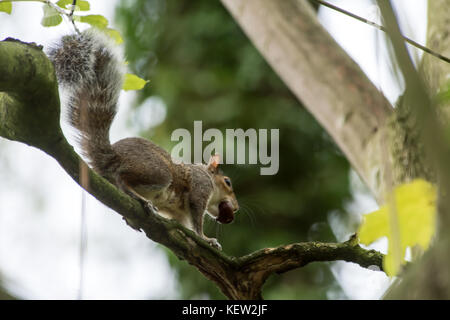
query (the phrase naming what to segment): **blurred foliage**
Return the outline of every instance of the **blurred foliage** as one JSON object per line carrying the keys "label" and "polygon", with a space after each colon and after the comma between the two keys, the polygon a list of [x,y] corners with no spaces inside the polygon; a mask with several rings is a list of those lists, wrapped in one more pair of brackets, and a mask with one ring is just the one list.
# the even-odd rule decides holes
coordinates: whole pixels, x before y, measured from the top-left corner
{"label": "blurred foliage", "polygon": [[4,289],[0,288],[0,300],[16,300],[16,298],[11,295],[6,291]]}
{"label": "blurred foliage", "polygon": [[15,300],[16,298],[7,291],[4,287],[4,282],[1,275],[0,276],[0,300]]}
{"label": "blurred foliage", "polygon": [[[232,178],[241,209],[233,224],[220,226],[211,221],[205,227],[207,235],[218,237],[226,254],[238,256],[266,247],[311,240],[336,241],[327,220],[328,212],[343,212],[343,203],[349,199],[349,164],[314,118],[307,112],[263,59],[219,1],[200,0],[192,1],[137,0],[122,2],[115,13],[126,43],[126,55],[131,71],[150,82],[138,95],[137,108],[149,107],[142,101],[153,96],[161,98],[167,107],[166,121],[141,133],[170,151],[175,143],[170,141],[171,132],[179,127],[193,130],[193,120],[203,120],[203,130],[216,127],[224,132],[225,128],[280,128],[280,168],[278,174],[271,176],[260,176],[259,165],[223,165],[223,171]],[[330,271],[328,263],[317,263],[270,279],[264,287],[263,297],[273,299],[325,299],[329,290],[342,294]],[[177,272],[181,287],[180,298],[224,298],[214,284],[203,277],[196,269],[167,252],[172,266]],[[347,217],[341,214],[343,220]]]}

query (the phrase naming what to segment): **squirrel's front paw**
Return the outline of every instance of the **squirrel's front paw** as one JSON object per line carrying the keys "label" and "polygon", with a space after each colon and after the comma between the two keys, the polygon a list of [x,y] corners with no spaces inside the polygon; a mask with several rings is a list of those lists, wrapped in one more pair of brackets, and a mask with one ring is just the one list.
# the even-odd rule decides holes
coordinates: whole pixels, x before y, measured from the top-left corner
{"label": "squirrel's front paw", "polygon": [[145,201],[143,204],[144,207],[147,212],[153,214],[157,214],[158,210],[158,209],[156,206],[155,207],[151,201]]}
{"label": "squirrel's front paw", "polygon": [[219,250],[222,250],[222,246],[220,244],[217,239],[213,238],[206,238],[205,240],[213,247]]}

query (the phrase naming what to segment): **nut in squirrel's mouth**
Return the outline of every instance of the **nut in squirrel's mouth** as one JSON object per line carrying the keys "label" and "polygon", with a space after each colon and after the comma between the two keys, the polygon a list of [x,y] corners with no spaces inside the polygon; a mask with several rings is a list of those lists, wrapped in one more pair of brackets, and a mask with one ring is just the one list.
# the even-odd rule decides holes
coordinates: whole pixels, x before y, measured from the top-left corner
{"label": "nut in squirrel's mouth", "polygon": [[231,223],[234,219],[234,211],[232,206],[230,202],[228,201],[222,201],[221,203],[220,201],[218,208],[219,208],[219,212],[218,216],[216,220],[221,223],[226,224]]}

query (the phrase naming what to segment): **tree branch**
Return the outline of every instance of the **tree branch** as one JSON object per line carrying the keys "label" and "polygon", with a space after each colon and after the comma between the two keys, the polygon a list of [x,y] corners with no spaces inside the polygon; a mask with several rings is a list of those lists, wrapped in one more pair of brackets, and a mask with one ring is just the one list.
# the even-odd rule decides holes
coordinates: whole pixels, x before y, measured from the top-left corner
{"label": "tree branch", "polygon": [[390,167],[381,149],[385,146],[381,141],[386,138],[385,124],[392,111],[390,104],[370,81],[359,67],[332,38],[320,24],[308,1],[296,0],[285,0],[281,1],[271,0],[220,0],[230,12],[272,67],[297,97],[322,125],[338,145],[359,174],[379,200],[383,198],[385,189],[383,176],[385,167]]}
{"label": "tree branch", "polygon": [[[89,168],[89,182],[87,191],[103,203],[117,212],[139,229],[145,232],[148,238],[166,246],[178,256],[197,268],[205,276],[215,282],[224,294],[230,299],[261,299],[261,288],[268,276],[301,267],[311,262],[343,260],[357,263],[364,267],[375,265],[382,269],[382,254],[360,248],[354,240],[343,243],[322,243],[318,242],[298,243],[271,249],[267,248],[240,258],[230,257],[212,247],[203,239],[173,220],[168,220],[156,214],[147,214],[139,203],[119,190]],[[66,140],[59,126],[60,106],[56,80],[52,65],[42,51],[41,47],[16,41],[1,41],[0,46],[0,102],[0,135],[8,139],[23,142],[41,149],[56,159],[64,169],[81,187],[79,167],[83,162]]]}
{"label": "tree branch", "polygon": [[300,267],[302,267],[312,262],[341,260],[356,263],[363,267],[367,268],[375,266],[382,270],[382,261],[383,255],[375,250],[366,250],[360,247],[357,243],[350,240],[343,243],[330,243],[312,242],[296,243],[274,248],[266,248],[237,259],[240,268],[248,272],[282,273]]}

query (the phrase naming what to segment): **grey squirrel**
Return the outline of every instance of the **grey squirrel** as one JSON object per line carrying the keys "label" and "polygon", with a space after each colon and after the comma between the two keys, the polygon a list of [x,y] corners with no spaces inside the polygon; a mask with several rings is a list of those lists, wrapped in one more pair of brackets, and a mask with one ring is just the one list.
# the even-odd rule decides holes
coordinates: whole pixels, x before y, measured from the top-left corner
{"label": "grey squirrel", "polygon": [[48,53],[50,59],[53,63],[59,84],[68,89],[68,115],[71,125],[79,131],[81,148],[91,167],[102,176],[123,191],[142,202],[148,210],[156,210],[163,216],[174,219],[195,232],[217,248],[221,248],[216,239],[206,237],[203,232],[203,219],[206,212],[221,223],[230,223],[239,207],[229,178],[219,173],[219,156],[212,156],[208,164],[186,164],[174,162],[166,151],[150,141],[140,138],[125,138],[111,145],[109,138],[109,131],[116,112],[118,100],[124,77],[124,61],[121,54],[109,38],[101,32],[90,29],[79,34],[63,36],[59,42]]}

